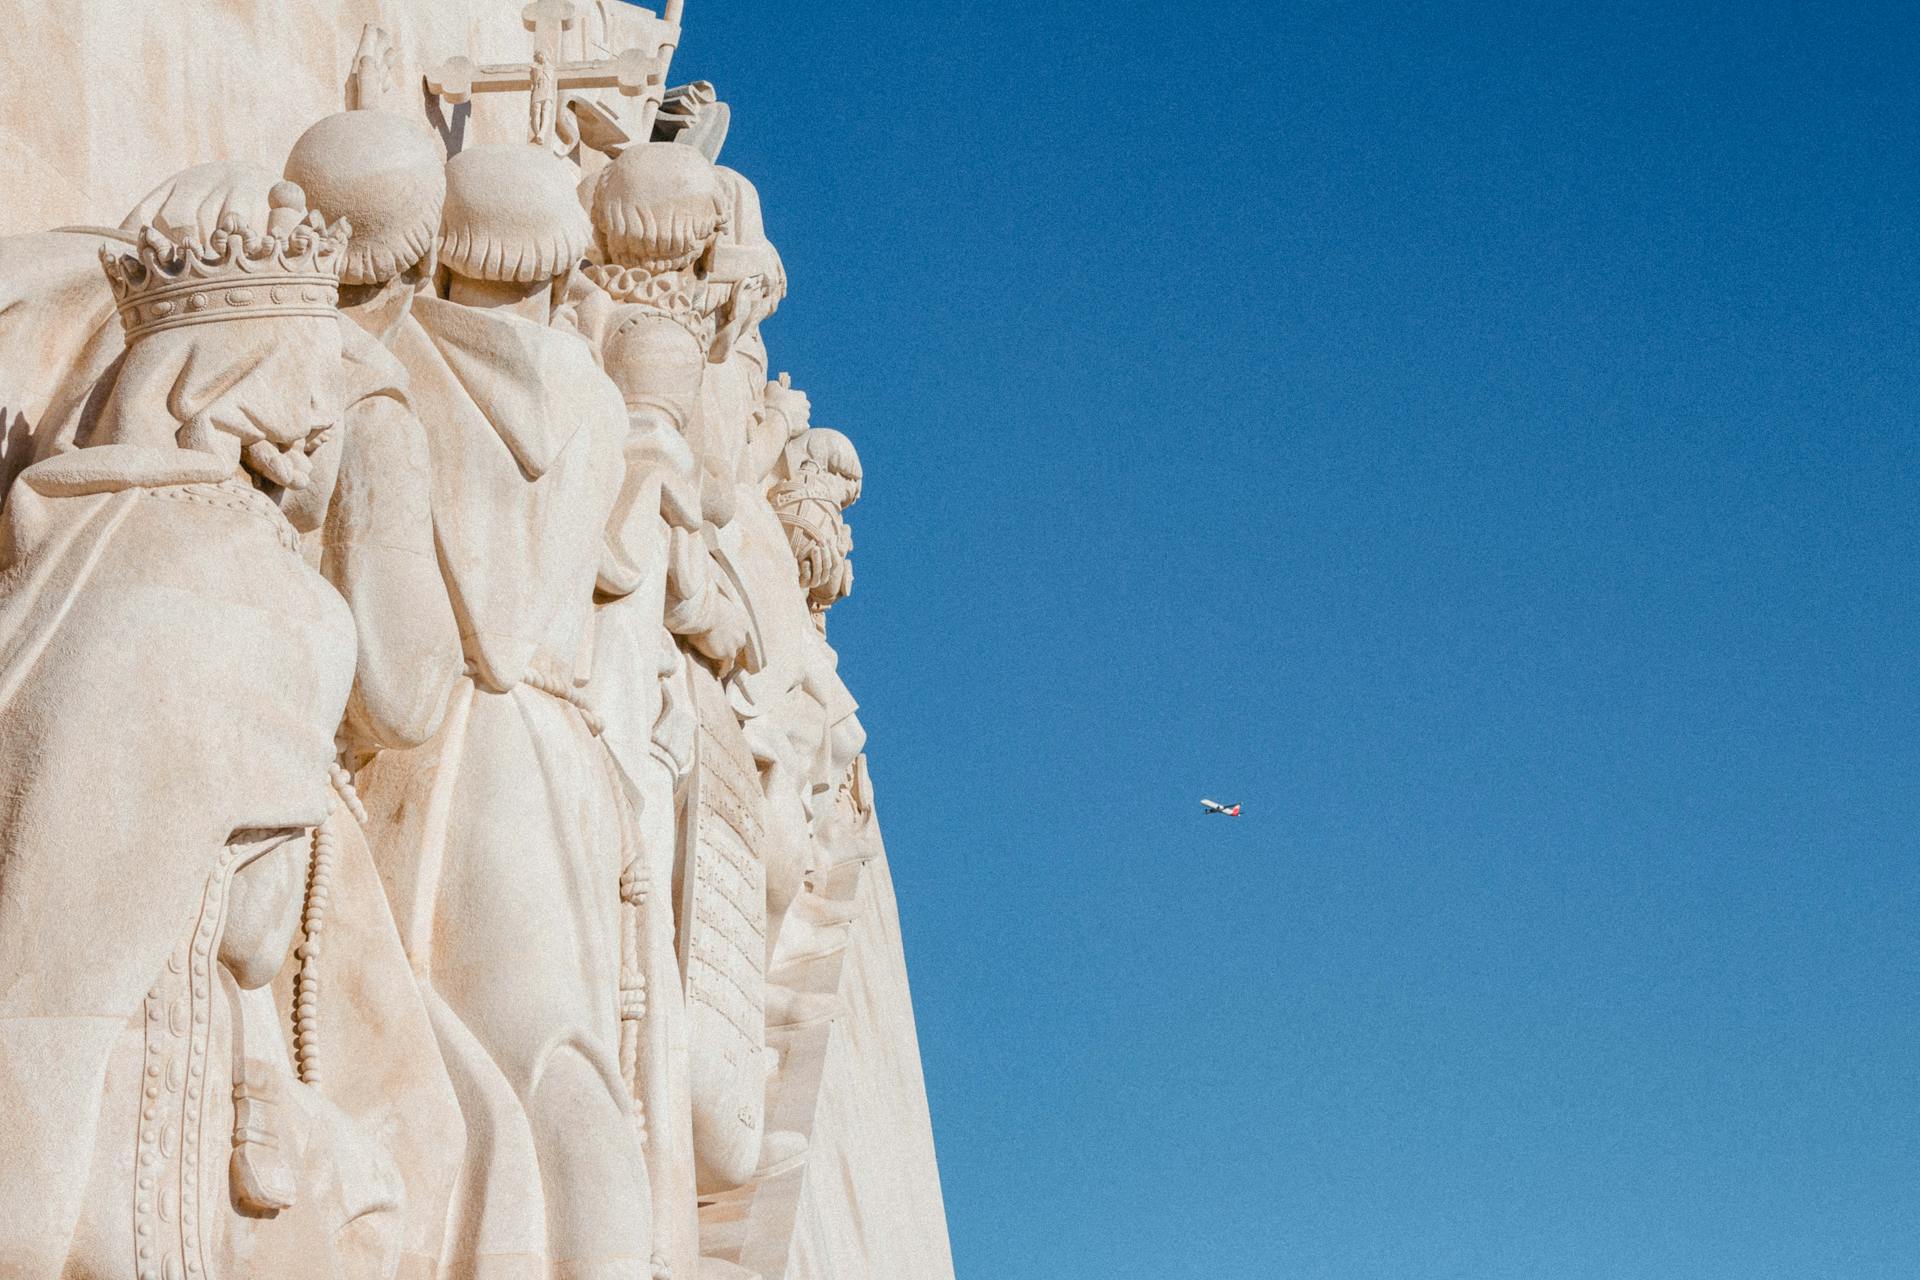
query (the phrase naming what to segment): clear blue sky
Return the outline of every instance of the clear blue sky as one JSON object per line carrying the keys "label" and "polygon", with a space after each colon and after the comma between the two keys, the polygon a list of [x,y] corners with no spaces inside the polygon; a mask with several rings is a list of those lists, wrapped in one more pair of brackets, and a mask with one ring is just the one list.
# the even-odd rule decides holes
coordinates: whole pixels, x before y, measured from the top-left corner
{"label": "clear blue sky", "polygon": [[[907,3],[690,0],[678,75],[713,78],[737,113],[726,158],[758,182],[795,291],[767,331],[774,359],[862,449],[869,495],[854,509],[859,587],[832,617],[846,677],[862,701],[901,907],[956,1261],[963,1280],[1869,1280],[1920,1275],[1920,433],[1920,17],[1909,3]],[[1246,803],[1240,822],[1200,817],[1202,794]]]}

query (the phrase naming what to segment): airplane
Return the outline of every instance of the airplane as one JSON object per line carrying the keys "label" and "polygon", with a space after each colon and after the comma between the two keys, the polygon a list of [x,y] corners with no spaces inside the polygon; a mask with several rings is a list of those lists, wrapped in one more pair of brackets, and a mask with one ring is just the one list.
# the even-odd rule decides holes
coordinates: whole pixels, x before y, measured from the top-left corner
{"label": "airplane", "polygon": [[1224,805],[1209,799],[1202,799],[1201,803],[1208,816],[1219,815],[1240,818],[1242,806],[1238,803]]}

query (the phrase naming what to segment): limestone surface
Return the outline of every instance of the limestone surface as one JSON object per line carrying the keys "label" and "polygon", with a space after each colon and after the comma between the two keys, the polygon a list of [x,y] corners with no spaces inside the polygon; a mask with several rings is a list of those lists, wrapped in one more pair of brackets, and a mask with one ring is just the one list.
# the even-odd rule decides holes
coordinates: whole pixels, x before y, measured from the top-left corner
{"label": "limestone surface", "polygon": [[15,179],[0,212],[0,1278],[7,1280],[715,1280],[936,1280],[953,1275],[898,925],[857,709],[826,636],[830,610],[853,590],[851,508],[864,483],[859,453],[770,362],[761,329],[788,286],[753,183],[719,163],[730,111],[711,84],[670,78],[685,14],[602,0],[85,0],[12,14],[0,158]]}

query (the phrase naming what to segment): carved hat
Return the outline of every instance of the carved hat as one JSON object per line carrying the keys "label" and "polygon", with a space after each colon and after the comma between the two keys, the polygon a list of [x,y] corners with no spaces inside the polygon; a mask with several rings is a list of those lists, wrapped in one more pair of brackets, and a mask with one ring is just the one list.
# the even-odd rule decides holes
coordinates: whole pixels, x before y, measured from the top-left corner
{"label": "carved hat", "polygon": [[472,280],[528,282],[562,276],[583,257],[591,240],[591,225],[575,194],[577,175],[573,165],[544,148],[525,144],[491,144],[471,147],[455,156],[445,166],[447,192],[439,238],[440,264]]}
{"label": "carved hat", "polygon": [[847,436],[837,430],[817,427],[809,429],[803,439],[804,457],[823,473],[846,482],[842,489],[841,507],[849,506],[859,498],[863,477],[863,469],[855,446]]}
{"label": "carved hat", "polygon": [[285,177],[303,188],[312,207],[330,219],[347,218],[354,230],[340,278],[347,285],[380,284],[397,276],[422,259],[432,247],[440,222],[447,182],[444,150],[432,132],[422,123],[391,112],[364,110],[332,114],[310,127],[295,144],[285,164]]}
{"label": "carved hat", "polygon": [[705,253],[725,224],[728,202],[715,165],[693,147],[668,141],[627,147],[606,169],[592,198],[593,222],[601,251],[609,262],[658,270],[685,269]]}
{"label": "carved hat", "polygon": [[122,230],[135,234],[149,227],[166,238],[205,240],[235,217],[247,227],[262,227],[271,214],[270,196],[281,179],[268,168],[244,159],[204,163],[176,172],[146,194],[119,224]]}

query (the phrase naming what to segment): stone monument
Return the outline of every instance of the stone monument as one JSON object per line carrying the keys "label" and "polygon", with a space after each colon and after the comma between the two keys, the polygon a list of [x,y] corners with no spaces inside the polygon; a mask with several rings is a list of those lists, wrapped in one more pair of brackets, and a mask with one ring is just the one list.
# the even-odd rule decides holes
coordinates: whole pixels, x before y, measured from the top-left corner
{"label": "stone monument", "polygon": [[900,941],[859,720],[826,635],[829,611],[850,592],[859,453],[770,362],[763,331],[788,278],[749,178],[719,164],[731,111],[709,81],[673,82],[682,0],[653,11],[614,0],[85,0],[13,14],[1,155],[16,178],[0,208],[0,1280],[941,1280],[953,1276]]}

